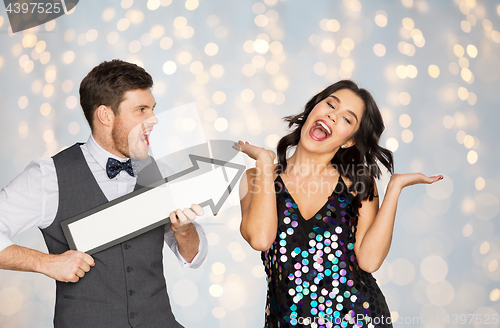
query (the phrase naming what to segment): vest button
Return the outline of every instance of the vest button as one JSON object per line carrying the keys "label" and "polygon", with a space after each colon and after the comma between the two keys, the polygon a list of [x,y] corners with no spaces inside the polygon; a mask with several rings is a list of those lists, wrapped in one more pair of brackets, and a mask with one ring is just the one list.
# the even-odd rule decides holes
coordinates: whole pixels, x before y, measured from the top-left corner
{"label": "vest button", "polygon": [[131,248],[132,247],[128,244],[124,244],[124,249],[127,250]]}
{"label": "vest button", "polygon": [[129,296],[132,296],[135,292],[135,291],[130,289],[129,292]]}
{"label": "vest button", "polygon": [[135,318],[136,314],[137,313],[131,312],[130,314],[130,318],[133,319]]}
{"label": "vest button", "polygon": [[129,266],[129,267],[126,268],[126,270],[129,274],[133,269],[133,268]]}

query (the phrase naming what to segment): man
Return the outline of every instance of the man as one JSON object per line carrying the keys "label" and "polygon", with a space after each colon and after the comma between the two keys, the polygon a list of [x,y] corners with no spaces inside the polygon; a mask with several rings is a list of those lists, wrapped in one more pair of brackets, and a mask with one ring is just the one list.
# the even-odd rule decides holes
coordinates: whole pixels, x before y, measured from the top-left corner
{"label": "man", "polygon": [[[80,87],[81,105],[92,132],[86,144],[75,144],[52,157],[35,160],[0,193],[0,269],[37,272],[42,273],[56,280],[57,289],[54,327],[83,327],[181,327],[172,314],[163,273],[162,251],[165,240],[185,267],[196,268],[206,259],[207,243],[202,227],[192,221],[204,212],[200,206],[193,204],[191,209],[180,210],[170,213],[170,223],[93,255],[70,250],[60,227],[61,222],[162,178],[157,165],[148,155],[149,136],[157,120],[154,114],[155,100],[151,92],[153,81],[150,75],[139,66],[118,60],[114,60],[97,65],[82,81]],[[50,254],[12,244],[10,237],[33,226],[41,228]]]}

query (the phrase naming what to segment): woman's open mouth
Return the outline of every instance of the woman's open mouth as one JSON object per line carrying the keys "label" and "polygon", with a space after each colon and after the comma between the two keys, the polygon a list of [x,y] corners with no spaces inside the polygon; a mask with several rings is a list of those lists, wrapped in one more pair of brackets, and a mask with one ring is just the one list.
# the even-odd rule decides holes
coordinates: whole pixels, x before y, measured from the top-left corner
{"label": "woman's open mouth", "polygon": [[321,120],[317,120],[311,128],[309,132],[310,137],[315,140],[318,141],[322,141],[330,137],[332,132],[330,127],[325,121]]}

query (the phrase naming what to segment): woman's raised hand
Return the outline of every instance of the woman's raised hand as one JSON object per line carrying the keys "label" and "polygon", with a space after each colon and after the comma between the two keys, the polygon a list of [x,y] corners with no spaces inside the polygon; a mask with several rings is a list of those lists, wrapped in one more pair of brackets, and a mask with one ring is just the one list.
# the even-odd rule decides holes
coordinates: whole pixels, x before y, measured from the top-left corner
{"label": "woman's raised hand", "polygon": [[234,143],[233,148],[246,154],[253,159],[256,160],[274,163],[274,159],[276,158],[276,154],[273,151],[264,149],[264,148],[252,145],[247,142],[244,142],[240,140],[240,141]]}
{"label": "woman's raised hand", "polygon": [[429,177],[421,173],[411,173],[407,174],[393,174],[391,177],[390,182],[395,184],[402,189],[405,187],[410,186],[416,184],[431,184],[440,180],[443,179],[443,175],[431,176]]}

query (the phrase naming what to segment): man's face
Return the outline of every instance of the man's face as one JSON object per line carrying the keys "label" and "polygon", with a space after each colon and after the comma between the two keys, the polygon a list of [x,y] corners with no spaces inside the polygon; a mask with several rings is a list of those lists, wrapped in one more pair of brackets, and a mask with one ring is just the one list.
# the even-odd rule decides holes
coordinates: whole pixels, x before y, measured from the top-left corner
{"label": "man's face", "polygon": [[112,130],[112,138],[115,148],[119,155],[125,158],[129,157],[138,160],[148,157],[149,135],[153,128],[153,126],[159,122],[154,114],[155,99],[150,89],[137,89],[128,91],[124,95],[124,99],[119,107],[119,113],[115,118]]}

